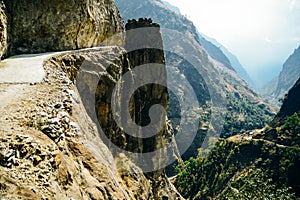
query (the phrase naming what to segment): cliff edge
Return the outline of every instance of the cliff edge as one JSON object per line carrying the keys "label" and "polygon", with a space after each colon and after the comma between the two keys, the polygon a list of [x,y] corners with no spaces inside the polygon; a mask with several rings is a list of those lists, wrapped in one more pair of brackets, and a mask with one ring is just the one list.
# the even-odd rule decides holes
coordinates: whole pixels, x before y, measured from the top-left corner
{"label": "cliff edge", "polygon": [[[1,62],[1,70],[13,70],[12,63],[18,63],[19,82],[0,82],[0,97],[2,104],[0,122],[0,198],[45,199],[170,199],[182,199],[180,195],[168,180],[162,167],[147,173],[125,153],[117,152],[103,139],[107,138],[126,151],[147,153],[161,148],[168,142],[168,130],[164,114],[160,116],[163,127],[157,135],[149,138],[129,137],[113,119],[110,106],[113,88],[123,91],[117,83],[119,78],[128,73],[133,80],[135,75],[131,72],[136,66],[152,63],[160,63],[160,73],[166,73],[163,50],[139,49],[128,52],[123,48],[115,46],[105,46],[72,51],[79,48],[107,45],[106,40],[115,34],[123,31],[123,23],[113,1],[91,0],[36,3],[25,1],[1,1],[0,14],[0,50],[3,57],[16,54],[67,50],[71,51],[49,54],[39,54],[21,55],[23,63],[35,59],[34,67],[18,62],[19,56]],[[156,84],[139,87],[130,100],[129,109],[130,115],[138,125],[149,124],[148,109],[154,104],[159,104],[167,110],[169,102],[167,89]],[[130,24],[137,28],[139,23],[158,28],[148,40],[158,44],[162,44],[159,26],[147,19],[141,19]],[[41,78],[30,80],[21,71],[42,69]],[[163,161],[164,152],[162,151],[158,160],[150,159],[145,162],[155,166]],[[117,106],[121,105],[122,96],[117,93],[116,97]],[[101,136],[99,124],[104,132]],[[146,78],[150,74],[140,74]],[[94,101],[89,101],[89,93]],[[163,76],[156,79],[167,78]]]}

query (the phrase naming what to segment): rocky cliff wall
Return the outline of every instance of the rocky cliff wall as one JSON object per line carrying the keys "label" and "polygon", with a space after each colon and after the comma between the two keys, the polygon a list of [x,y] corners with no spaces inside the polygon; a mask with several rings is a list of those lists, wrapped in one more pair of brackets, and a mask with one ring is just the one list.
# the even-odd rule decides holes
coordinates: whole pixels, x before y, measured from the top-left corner
{"label": "rocky cliff wall", "polygon": [[[76,87],[62,69],[67,65],[73,68],[78,67],[83,60],[91,60],[91,57],[96,57],[100,61],[105,62],[120,49],[107,47],[94,53],[86,52],[74,52],[61,56],[56,56],[46,61],[44,67],[46,74],[44,81],[31,86],[24,85],[25,95],[21,96],[14,104],[19,106],[6,107],[6,112],[2,113],[0,135],[0,198],[7,199],[121,199],[153,199],[152,190],[149,180],[143,175],[142,171],[127,159],[120,157],[119,166],[125,167],[133,171],[132,178],[122,179],[121,174],[118,170],[111,152],[99,137],[96,125],[90,118],[86,112]],[[5,88],[10,86],[0,85]]]}
{"label": "rocky cliff wall", "polygon": [[4,1],[0,1],[0,60],[6,52],[7,50],[7,18],[5,12],[5,6],[3,2]]}
{"label": "rocky cliff wall", "polygon": [[3,54],[11,55],[16,54],[68,50],[98,46],[102,41],[115,34],[123,30],[123,22],[115,5],[112,0],[92,0],[42,1],[34,1],[23,0],[13,1],[5,0],[5,15],[1,11],[1,23],[6,21],[2,19],[7,18],[7,36],[8,51],[2,50]]}
{"label": "rocky cliff wall", "polygon": [[266,99],[273,105],[278,107],[281,106],[281,100],[284,100],[285,96],[288,92],[293,86],[296,82],[300,76],[300,46],[298,46],[285,62],[284,62],[282,70],[279,75],[272,80],[263,87],[261,91],[262,96]]}
{"label": "rocky cliff wall", "polygon": [[[146,179],[150,189],[147,192],[149,198],[158,199],[180,199],[180,195],[176,191],[165,175],[164,168],[165,160],[168,155],[164,149],[173,137],[167,129],[166,116],[162,114],[155,115],[155,120],[159,122],[161,127],[155,135],[144,138],[145,132],[140,128],[131,132],[134,129],[126,129],[132,122],[141,127],[147,125],[151,122],[149,114],[150,107],[156,104],[160,104],[164,110],[168,110],[169,98],[167,88],[161,85],[166,84],[166,71],[164,55],[162,48],[162,41],[158,24],[153,23],[146,19],[141,19],[138,21],[132,21],[132,24],[128,25],[126,34],[125,47],[128,51],[119,48],[105,49],[99,51],[81,52],[71,55],[67,53],[55,58],[54,62],[61,66],[64,71],[77,86],[79,92],[86,110],[89,115],[98,126],[99,136],[109,148],[117,161],[117,165],[122,179],[129,185],[129,190],[139,187],[145,189],[143,185],[135,182],[137,174]],[[135,88],[134,87],[139,79],[147,80],[152,79],[153,83],[158,82],[162,84],[148,84]],[[141,49],[130,51],[136,43],[137,38],[142,38]],[[135,32],[134,29],[140,27],[155,27],[154,29],[144,32]],[[142,73],[138,73],[140,68],[156,62],[157,66],[152,66]],[[157,157],[144,157],[143,153],[158,151]],[[136,172],[134,168],[141,169],[146,169],[147,173]],[[153,42],[160,48],[156,49],[146,48],[153,46]],[[121,124],[115,119],[121,115]],[[127,114],[131,115],[129,118],[123,117]],[[117,111],[112,110],[113,107],[117,108]],[[153,130],[158,127],[152,126]],[[125,113],[127,108],[129,113]]]}
{"label": "rocky cliff wall", "polygon": [[277,126],[282,125],[282,124],[287,118],[295,113],[300,114],[300,77],[295,84],[289,91],[286,95],[283,101],[283,104],[280,110],[274,119],[272,123],[272,124],[276,124]]}
{"label": "rocky cliff wall", "polygon": [[[181,197],[162,171],[152,174],[144,175],[143,171],[124,154],[113,153],[111,149],[99,134],[99,129],[96,124],[101,124],[103,130],[109,130],[109,140],[118,142],[119,147],[125,147],[132,150],[143,147],[153,149],[155,144],[160,145],[158,140],[151,144],[142,143],[142,146],[135,146],[128,144],[134,140],[121,140],[124,134],[112,121],[106,125],[105,121],[113,120],[106,112],[106,101],[96,98],[101,104],[96,107],[100,113],[100,123],[94,120],[91,109],[95,110],[95,91],[99,92],[96,96],[106,98],[100,94],[102,86],[111,90],[114,85],[109,85],[112,77],[119,78],[122,74],[127,58],[126,52],[122,49],[117,47],[103,47],[99,49],[75,51],[54,56],[47,61],[44,66],[46,74],[44,81],[31,86],[26,87],[26,96],[22,96],[18,102],[14,102],[17,106],[6,108],[7,113],[3,114],[0,120],[1,125],[0,134],[0,197],[10,199],[46,199],[117,199],[180,199]],[[103,81],[99,82],[100,74]],[[105,70],[105,66],[112,67]]]}

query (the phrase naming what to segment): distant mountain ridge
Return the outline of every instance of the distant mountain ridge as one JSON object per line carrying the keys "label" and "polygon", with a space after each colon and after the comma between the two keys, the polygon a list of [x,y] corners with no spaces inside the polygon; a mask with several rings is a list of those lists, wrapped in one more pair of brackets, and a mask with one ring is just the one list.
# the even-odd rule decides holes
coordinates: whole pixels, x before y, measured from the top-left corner
{"label": "distant mountain ridge", "polygon": [[218,47],[211,42],[209,41],[204,37],[197,31],[199,36],[200,41],[199,42],[212,58],[220,62],[225,66],[230,69],[234,71],[236,71],[231,64],[230,60],[229,59],[223,52],[220,47]]}
{"label": "distant mountain ridge", "polygon": [[255,84],[248,73],[242,65],[236,56],[232,53],[224,46],[215,39],[207,36],[202,33],[198,33],[200,34],[200,37],[202,37],[206,40],[212,43],[220,49],[229,60],[231,64],[231,65],[239,75],[253,87],[255,87]]}
{"label": "distant mountain ridge", "polygon": [[[216,60],[222,63],[222,64],[230,69],[235,70],[241,77],[243,79],[247,82],[253,87],[255,87],[255,85],[253,81],[250,77],[248,73],[245,69],[241,64],[235,55],[230,52],[225,46],[221,44],[215,39],[207,36],[197,30],[197,33],[199,37],[199,41],[204,48],[208,53],[208,54]],[[181,14],[179,8],[165,1],[162,1],[168,8],[179,14]]]}
{"label": "distant mountain ridge", "polygon": [[284,98],[285,94],[289,91],[298,79],[300,76],[300,46],[294,50],[294,51],[288,58],[283,65],[283,68],[279,75],[279,76],[276,77],[266,85],[265,85],[261,91],[261,94],[271,103],[278,106],[280,103],[278,102],[279,100]]}
{"label": "distant mountain ridge", "polygon": [[173,5],[166,1],[162,0],[163,3],[172,10],[178,14],[182,13],[181,12],[179,8]]}

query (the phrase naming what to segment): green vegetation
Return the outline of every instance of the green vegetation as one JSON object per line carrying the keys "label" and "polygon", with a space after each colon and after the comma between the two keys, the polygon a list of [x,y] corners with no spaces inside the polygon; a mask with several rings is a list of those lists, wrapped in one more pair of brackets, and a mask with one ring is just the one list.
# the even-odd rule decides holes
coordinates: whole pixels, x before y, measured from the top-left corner
{"label": "green vegetation", "polygon": [[269,178],[261,169],[255,169],[257,170],[252,170],[250,174],[242,175],[223,191],[220,196],[221,196],[225,199],[239,200],[242,199],[253,199],[262,200],[269,199],[267,200],[290,199],[296,199],[296,195],[292,192],[290,187],[281,187],[274,184],[272,178]]}
{"label": "green vegetation", "polygon": [[297,146],[287,146],[279,145],[273,142],[261,139],[241,140],[242,136],[235,136],[231,138],[220,140],[206,158],[192,158],[185,162],[185,166],[177,169],[178,175],[176,179],[175,185],[180,193],[186,198],[195,199],[289,199],[297,199],[296,196],[299,197],[300,183],[300,176],[299,172],[300,164],[300,148]]}
{"label": "green vegetation", "polygon": [[300,119],[298,115],[296,114],[298,113],[294,113],[291,117],[290,115],[284,124],[283,127],[285,129],[291,130],[289,131],[294,132],[295,132],[300,129]]}
{"label": "green vegetation", "polygon": [[227,138],[234,135],[245,132],[245,131],[250,130],[262,128],[271,121],[271,117],[268,110],[264,104],[260,104],[256,102],[252,102],[246,98],[242,97],[237,93],[230,93],[227,95],[228,103],[227,107],[230,112],[227,113],[223,131],[221,135],[222,138]]}

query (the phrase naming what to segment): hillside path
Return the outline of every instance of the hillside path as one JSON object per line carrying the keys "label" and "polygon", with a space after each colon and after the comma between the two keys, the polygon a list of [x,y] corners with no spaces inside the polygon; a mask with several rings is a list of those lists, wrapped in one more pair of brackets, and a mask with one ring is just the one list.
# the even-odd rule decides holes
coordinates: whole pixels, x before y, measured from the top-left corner
{"label": "hillside path", "polygon": [[42,54],[27,54],[15,56],[6,59],[0,62],[0,84],[15,84],[34,83],[41,82],[43,79],[45,75],[43,67],[43,63],[45,59],[56,53],[44,53]]}
{"label": "hillside path", "polygon": [[7,125],[7,120],[14,112],[18,112],[18,108],[22,103],[26,99],[30,99],[35,94],[36,88],[32,86],[41,82],[45,76],[45,72],[43,66],[44,60],[57,53],[56,51],[52,53],[32,54],[27,54],[15,56],[6,59],[0,62],[0,125],[0,129],[6,129],[8,124]]}
{"label": "hillside path", "polygon": [[42,82],[45,75],[43,64],[45,60],[55,54],[57,54],[60,52],[50,52],[52,53],[30,54],[25,54],[11,57],[1,61],[0,64],[0,106],[3,107],[7,103],[11,103],[12,98],[14,99],[19,97],[22,92],[22,87],[24,90],[24,86],[21,84],[32,84]]}

